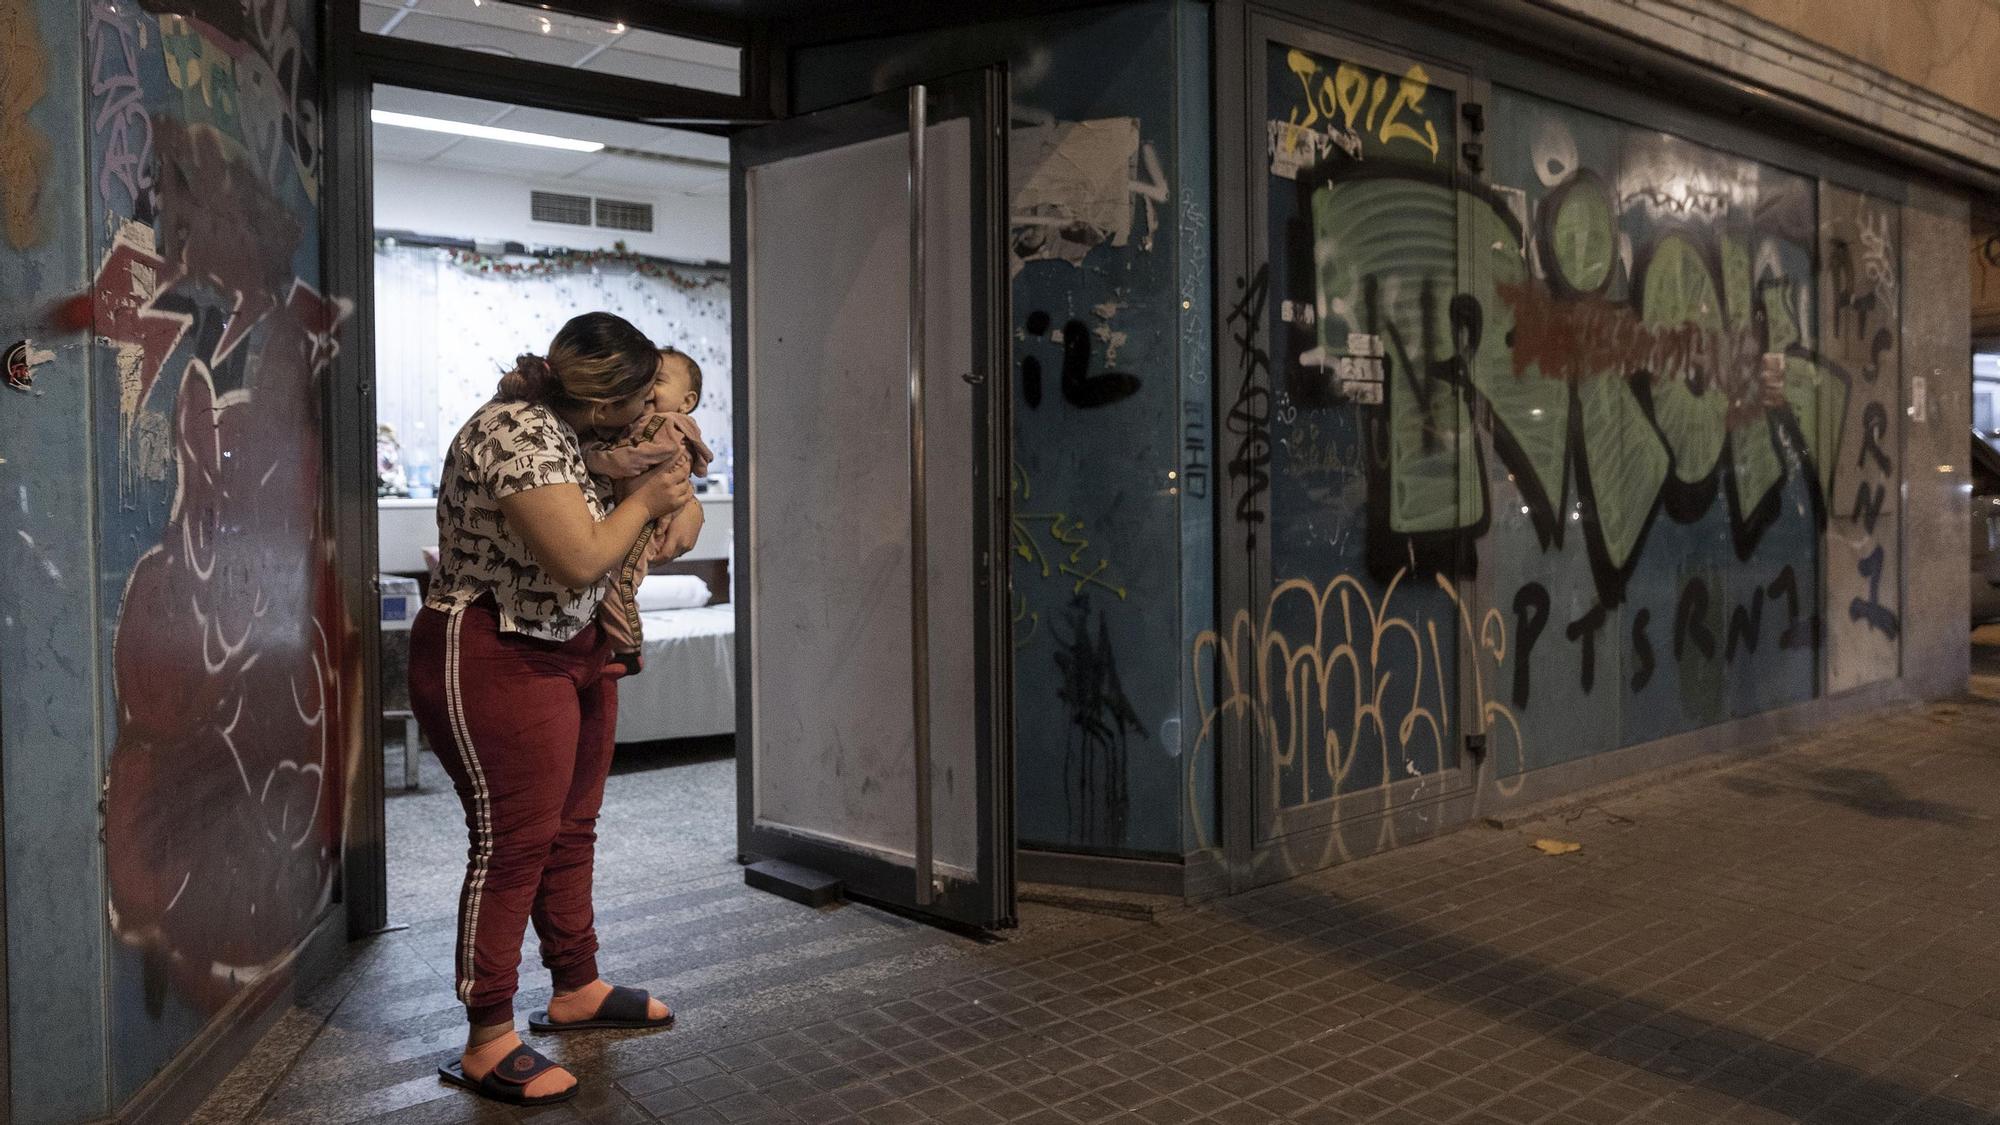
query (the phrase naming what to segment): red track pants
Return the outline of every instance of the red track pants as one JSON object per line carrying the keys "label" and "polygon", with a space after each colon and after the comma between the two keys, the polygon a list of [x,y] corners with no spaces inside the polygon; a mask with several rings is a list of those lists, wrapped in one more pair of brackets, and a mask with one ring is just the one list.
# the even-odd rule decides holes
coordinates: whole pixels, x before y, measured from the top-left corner
{"label": "red track pants", "polygon": [[463,807],[470,838],[468,865],[458,907],[456,990],[475,1026],[511,1022],[525,925],[532,917],[544,963],[560,991],[588,985],[598,977],[592,896],[595,827],[614,745],[617,705],[616,680],[602,675],[610,644],[596,623],[562,645],[501,631],[491,602],[484,600],[454,614],[424,608],[412,625],[410,683],[413,712],[454,784]]}

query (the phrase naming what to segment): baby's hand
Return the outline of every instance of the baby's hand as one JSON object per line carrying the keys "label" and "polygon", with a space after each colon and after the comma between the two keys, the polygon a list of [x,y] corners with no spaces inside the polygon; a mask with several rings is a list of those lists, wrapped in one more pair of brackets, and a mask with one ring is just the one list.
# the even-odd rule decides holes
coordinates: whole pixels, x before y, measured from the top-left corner
{"label": "baby's hand", "polygon": [[690,415],[676,413],[663,415],[668,419],[668,426],[678,431],[683,445],[689,453],[692,459],[690,470],[692,476],[706,476],[708,468],[713,459],[713,454],[703,441],[699,427]]}

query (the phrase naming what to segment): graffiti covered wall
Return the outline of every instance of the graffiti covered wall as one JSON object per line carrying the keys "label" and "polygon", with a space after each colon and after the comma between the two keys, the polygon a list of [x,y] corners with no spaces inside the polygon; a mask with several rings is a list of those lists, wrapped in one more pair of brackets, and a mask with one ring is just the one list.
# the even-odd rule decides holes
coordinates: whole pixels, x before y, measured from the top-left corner
{"label": "graffiti covered wall", "polygon": [[105,845],[111,934],[112,1100],[125,1100],[243,988],[289,969],[291,956],[333,900],[346,745],[358,685],[333,572],[322,494],[321,387],[347,306],[318,292],[320,155],[315,7],[306,0],[85,0],[91,156],[86,186],[96,277],[88,297],[99,387],[94,416],[106,759]]}
{"label": "graffiti covered wall", "polygon": [[[1898,205],[1688,140],[1501,87],[1469,113],[1465,82],[1416,63],[1345,57],[1272,40],[1260,44],[1267,135],[1256,139],[1263,253],[1229,317],[1237,368],[1222,391],[1232,503],[1221,549],[1269,558],[1266,599],[1193,646],[1195,677],[1217,684],[1204,716],[1203,745],[1233,726],[1254,748],[1258,843],[1448,791],[1468,735],[1504,794],[1527,772],[1891,678],[1899,674],[1900,422]],[[1375,817],[1308,863],[1395,843],[1392,817]]]}

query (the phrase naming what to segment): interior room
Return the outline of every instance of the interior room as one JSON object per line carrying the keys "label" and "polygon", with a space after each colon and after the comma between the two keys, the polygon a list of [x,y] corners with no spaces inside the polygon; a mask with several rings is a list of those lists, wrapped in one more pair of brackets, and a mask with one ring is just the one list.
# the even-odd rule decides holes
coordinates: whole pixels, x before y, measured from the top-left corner
{"label": "interior room", "polygon": [[379,85],[373,96],[374,282],[379,559],[383,595],[382,674],[390,922],[405,924],[452,912],[466,844],[457,799],[410,714],[406,679],[409,630],[436,560],[435,496],[445,451],[457,431],[521,352],[541,353],[567,318],[596,309],[623,315],[655,342],[691,356],[705,374],[695,417],[716,458],[695,488],[706,522],[694,550],[648,575],[638,594],[644,621],[643,669],[620,682],[619,746],[606,796],[599,869],[653,887],[731,867],[735,858],[735,617],[732,602],[732,491],[728,149],[717,136]]}

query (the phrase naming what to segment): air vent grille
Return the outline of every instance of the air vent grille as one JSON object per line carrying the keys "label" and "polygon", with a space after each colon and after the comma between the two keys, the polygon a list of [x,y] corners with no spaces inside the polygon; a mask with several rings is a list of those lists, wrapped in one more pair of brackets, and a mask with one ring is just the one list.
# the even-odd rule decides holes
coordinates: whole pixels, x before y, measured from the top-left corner
{"label": "air vent grille", "polygon": [[655,228],[652,204],[598,198],[596,202],[596,225],[602,228],[635,232],[651,232]]}
{"label": "air vent grille", "polygon": [[533,221],[585,226],[592,225],[592,201],[591,197],[540,191],[533,191],[531,197],[531,217]]}

